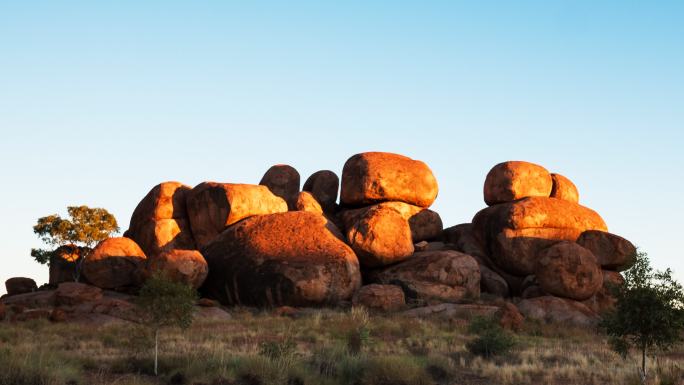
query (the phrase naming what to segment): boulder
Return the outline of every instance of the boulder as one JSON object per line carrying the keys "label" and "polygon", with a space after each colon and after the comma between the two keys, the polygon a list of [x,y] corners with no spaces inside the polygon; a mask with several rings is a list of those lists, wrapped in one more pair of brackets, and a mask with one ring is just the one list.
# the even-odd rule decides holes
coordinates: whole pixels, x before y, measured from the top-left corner
{"label": "boulder", "polygon": [[551,198],[561,199],[569,201],[575,203],[579,203],[579,194],[578,190],[572,181],[566,177],[560,174],[552,173],[551,175],[553,184],[552,189],[550,195]]}
{"label": "boulder", "polygon": [[480,293],[480,272],[478,264],[474,258],[466,254],[451,250],[446,251],[420,252],[413,254],[409,259],[396,264],[368,272],[369,282],[398,285],[403,289],[407,298],[429,301],[450,302],[459,302],[465,300],[478,298]]}
{"label": "boulder", "polygon": [[416,252],[425,251],[435,251],[448,250],[452,249],[443,242],[439,241],[433,242],[422,241],[414,244],[414,248]]}
{"label": "boulder", "polygon": [[431,170],[425,163],[397,154],[378,152],[368,152],[355,155],[348,159],[343,168],[341,190],[341,204],[349,206],[359,206],[388,201],[399,201],[426,208],[430,206],[437,197],[438,189],[437,182]]}
{"label": "boulder", "polygon": [[264,175],[259,183],[259,185],[267,186],[270,191],[275,195],[285,200],[290,210],[295,210],[295,206],[300,187],[300,176],[296,169],[288,165],[279,164],[270,167]]}
{"label": "boulder", "polygon": [[56,305],[73,306],[88,302],[98,301],[103,298],[103,292],[100,288],[82,283],[74,282],[65,282],[60,284],[55,292],[55,299]]}
{"label": "boulder", "polygon": [[489,293],[501,297],[508,297],[510,294],[509,286],[506,280],[500,275],[485,265],[478,262],[480,271],[480,282],[481,292]]}
{"label": "boulder", "polygon": [[607,230],[605,222],[595,211],[580,205],[560,199],[532,197],[489,207],[477,213],[473,219],[473,233],[480,245],[486,245],[485,252],[498,267],[513,275],[523,276],[534,274],[537,253],[559,241],[575,241],[581,233],[587,230]]}
{"label": "boulder", "polygon": [[49,272],[49,284],[58,284],[64,282],[72,282],[75,280],[77,267],[81,258],[87,254],[89,248],[81,247],[72,244],[60,246],[50,257]]}
{"label": "boulder", "polygon": [[515,305],[509,302],[505,302],[500,308],[495,315],[495,318],[497,318],[500,326],[505,329],[516,331],[518,331],[522,329],[524,318],[523,316]]}
{"label": "boulder", "polygon": [[603,285],[593,297],[581,302],[597,314],[601,314],[614,309],[616,301],[612,293],[613,286],[620,286],[624,283],[624,279],[620,273],[618,272],[607,270],[603,270]]}
{"label": "boulder", "polygon": [[176,282],[182,283],[197,289],[202,285],[208,274],[208,265],[201,253],[196,250],[169,250],[147,259],[147,270],[149,274],[159,272],[165,275],[170,279]]}
{"label": "boulder", "polygon": [[303,191],[298,194],[295,205],[295,211],[305,211],[314,213],[319,214],[323,214],[323,210],[321,206],[311,193]]}
{"label": "boulder", "polygon": [[2,321],[5,319],[7,312],[5,304],[2,302],[0,302],[0,321]]}
{"label": "boulder", "polygon": [[383,266],[404,260],[413,254],[414,248],[409,224],[399,212],[391,207],[374,206],[364,212],[346,229],[346,238],[363,266],[372,267]]}
{"label": "boulder", "polygon": [[507,161],[496,165],[490,170],[486,177],[484,185],[484,199],[487,205],[491,206],[496,204],[510,202],[527,197],[549,197],[551,193],[553,184],[551,174],[543,167],[532,163],[521,161]]}
{"label": "boulder", "polygon": [[339,186],[339,178],[333,171],[327,170],[322,170],[316,172],[309,177],[304,184],[303,191],[310,192],[326,213],[331,214],[335,212]]}
{"label": "boulder", "polygon": [[589,230],[582,233],[577,239],[577,243],[583,247],[590,250],[596,257],[599,264],[605,269],[620,271],[626,270],[632,267],[636,260],[636,247],[629,241],[619,236],[604,231],[594,230]]}
{"label": "boulder", "polygon": [[107,289],[111,289],[137,286],[141,284],[144,277],[144,268],[146,259],[146,255],[142,250],[133,240],[123,237],[110,238],[99,243],[83,264],[82,270],[85,277],[90,283],[100,288]]}
{"label": "boulder", "polygon": [[298,306],[333,305],[343,300],[349,300],[361,284],[361,279],[358,260],[352,249],[339,239],[339,231],[321,215],[299,211],[251,217],[228,228],[202,251],[209,265],[209,275],[202,290],[204,294],[227,305],[277,306],[281,305]]}
{"label": "boulder", "polygon": [[411,236],[413,243],[438,239],[442,236],[443,227],[442,220],[438,213],[431,210],[401,202],[386,202],[359,209],[343,210],[338,216],[347,230],[366,215],[368,211],[378,207],[394,209],[401,214],[402,218],[407,221],[411,232]]}
{"label": "boulder", "polygon": [[21,294],[30,293],[37,290],[37,286],[35,281],[31,278],[19,277],[15,277],[8,279],[5,283],[6,290],[8,295],[12,296]]}
{"label": "boulder", "polygon": [[470,223],[464,223],[447,228],[443,230],[442,237],[445,242],[453,244],[456,249],[457,250],[470,255],[478,257],[485,257],[486,255],[484,248],[478,241],[473,232],[473,225]]}
{"label": "boulder", "polygon": [[599,320],[598,316],[582,303],[573,300],[551,296],[543,296],[520,301],[517,306],[521,313],[527,318],[534,319],[550,323],[565,323],[580,326],[595,326]]}
{"label": "boulder", "polygon": [[153,187],[137,206],[131,218],[129,228],[123,235],[134,240],[149,257],[160,253],[165,250],[180,249],[195,249],[196,245],[190,227],[186,205],[186,200],[191,188],[178,182],[165,182]]}
{"label": "boulder", "polygon": [[363,306],[369,309],[390,312],[401,310],[405,305],[405,298],[404,293],[399,286],[391,285],[370,284],[368,285],[362,286],[353,298],[353,304]]}
{"label": "boulder", "polygon": [[55,292],[52,290],[43,290],[39,291],[3,297],[1,301],[3,303],[9,307],[15,306],[23,308],[32,308],[51,307],[55,306]]}
{"label": "boulder", "polygon": [[54,308],[56,309],[53,309],[51,313],[50,312],[49,320],[54,323],[59,323],[66,322],[68,319],[66,312],[62,309],[58,308]]}
{"label": "boulder", "polygon": [[537,257],[537,265],[535,271],[535,275],[540,286],[544,291],[554,295],[582,301],[591,297],[599,290],[603,282],[601,270],[593,254],[587,249],[573,242],[563,240],[540,252]]}
{"label": "boulder", "polygon": [[286,212],[288,208],[285,200],[273,194],[268,187],[259,185],[204,182],[192,189],[187,195],[187,207],[192,233],[199,249],[207,245],[227,227],[241,220],[252,216]]}
{"label": "boulder", "polygon": [[535,275],[526,276],[521,285],[520,292],[521,298],[532,298],[544,296],[549,295],[549,293],[546,293],[540,286]]}

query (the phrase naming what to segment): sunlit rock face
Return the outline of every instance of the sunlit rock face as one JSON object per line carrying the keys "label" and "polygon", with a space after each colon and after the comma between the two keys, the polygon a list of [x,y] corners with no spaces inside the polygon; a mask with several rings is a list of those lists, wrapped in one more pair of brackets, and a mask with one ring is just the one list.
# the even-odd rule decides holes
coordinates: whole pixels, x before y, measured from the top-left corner
{"label": "sunlit rock face", "polygon": [[204,247],[229,226],[243,219],[253,216],[284,212],[289,211],[285,200],[273,194],[268,187],[259,185],[205,182],[192,189],[187,196],[187,209],[193,236],[199,249]]}
{"label": "sunlit rock face", "polygon": [[113,289],[139,286],[144,281],[145,275],[145,270],[146,256],[142,249],[131,239],[123,237],[110,238],[99,243],[93,251],[83,263],[82,271],[87,281],[97,287],[104,289]]}
{"label": "sunlit rock face", "polygon": [[291,166],[281,164],[272,166],[264,175],[259,183],[261,185],[267,186],[273,194],[285,200],[287,203],[290,210],[296,210],[295,206],[300,187],[300,175],[296,169]]}
{"label": "sunlit rock face", "polygon": [[153,257],[148,258],[147,265],[147,274],[161,273],[173,281],[182,283],[197,289],[203,284],[208,274],[208,265],[201,253],[196,250],[190,250],[175,249],[165,251]]}
{"label": "sunlit rock face", "polygon": [[491,206],[496,204],[509,202],[526,197],[549,197],[551,193],[553,185],[551,174],[543,167],[533,163],[521,161],[507,161],[496,165],[489,172],[486,177],[484,185],[484,199],[486,204]]}
{"label": "sunlit rock face", "polygon": [[341,204],[348,206],[360,206],[389,201],[399,201],[426,208],[430,206],[436,199],[438,191],[437,181],[429,167],[425,163],[397,154],[378,152],[368,152],[355,155],[348,159],[343,168],[341,192]]}
{"label": "sunlit rock face", "polygon": [[550,197],[569,201],[575,203],[579,203],[579,193],[577,188],[571,180],[564,176],[556,173],[552,173],[551,175],[553,183],[552,192],[551,190]]}
{"label": "sunlit rock face", "polygon": [[538,253],[543,249],[559,241],[575,241],[585,230],[607,230],[606,225],[602,218],[593,210],[568,201],[551,198],[529,197],[512,202],[491,206],[479,212],[473,219],[473,230],[475,235],[485,247],[488,255],[499,267],[514,275],[524,276],[533,274]]}
{"label": "sunlit rock face", "polygon": [[123,234],[135,241],[148,256],[154,256],[165,250],[182,249],[195,249],[196,245],[190,229],[186,206],[186,197],[191,188],[179,182],[163,182],[152,188],[136,207],[131,218],[129,229]]}
{"label": "sunlit rock face", "polygon": [[343,242],[338,230],[322,215],[301,211],[255,216],[246,219],[229,227],[201,251],[209,264],[209,275],[202,289],[207,295],[229,305],[277,306],[281,305],[304,306],[334,305],[345,300],[349,300],[361,284],[361,278],[358,259],[350,247]]}
{"label": "sunlit rock face", "polygon": [[295,205],[295,211],[305,211],[314,213],[319,214],[323,214],[324,211],[319,203],[311,193],[303,191],[298,194]]}

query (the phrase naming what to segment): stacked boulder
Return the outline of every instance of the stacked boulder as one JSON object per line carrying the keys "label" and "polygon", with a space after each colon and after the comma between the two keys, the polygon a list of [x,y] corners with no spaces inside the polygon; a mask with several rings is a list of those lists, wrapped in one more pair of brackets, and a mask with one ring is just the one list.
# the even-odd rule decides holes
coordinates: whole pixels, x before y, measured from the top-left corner
{"label": "stacked boulder", "polygon": [[[487,175],[484,186],[484,197],[488,207],[477,213],[470,224],[461,225],[445,230],[444,238],[458,249],[476,256],[482,269],[487,271],[489,284],[505,282],[508,287],[507,295],[524,297],[520,307],[527,310],[528,316],[553,318],[554,312],[538,310],[558,303],[571,301],[571,305],[563,305],[562,309],[574,309],[585,315],[594,315],[609,309],[613,303],[610,298],[609,285],[621,283],[621,276],[616,272],[629,268],[634,262],[636,250],[629,241],[607,232],[607,226],[598,213],[579,204],[578,190],[570,180],[562,175],[550,173],[541,166],[529,162],[511,161],[495,165]],[[499,288],[497,294],[507,293]],[[558,297],[551,301],[547,296]]]}

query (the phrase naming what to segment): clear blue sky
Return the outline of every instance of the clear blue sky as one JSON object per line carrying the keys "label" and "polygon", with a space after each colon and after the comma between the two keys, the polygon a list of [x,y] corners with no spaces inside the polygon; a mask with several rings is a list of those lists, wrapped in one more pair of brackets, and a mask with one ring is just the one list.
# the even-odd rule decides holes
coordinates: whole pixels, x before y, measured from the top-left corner
{"label": "clear blue sky", "polygon": [[468,221],[483,206],[482,185],[488,168],[501,161],[515,159],[537,162],[576,181],[584,204],[600,212],[613,232],[626,236],[649,253],[658,267],[671,266],[684,280],[684,257],[681,250],[681,220],[684,216],[684,1],[351,1],[345,2],[115,1],[21,1],[0,1],[0,282],[17,274],[47,281],[47,269],[30,260],[29,249],[40,245],[30,228],[37,218],[77,204],[105,207],[116,215],[124,231],[135,205],[155,183],[174,179],[193,185],[205,180],[257,183],[266,169],[274,163],[290,163],[305,177],[320,168],[340,171],[345,160],[355,153],[371,150],[399,152],[428,162],[441,184],[436,206],[448,226]]}

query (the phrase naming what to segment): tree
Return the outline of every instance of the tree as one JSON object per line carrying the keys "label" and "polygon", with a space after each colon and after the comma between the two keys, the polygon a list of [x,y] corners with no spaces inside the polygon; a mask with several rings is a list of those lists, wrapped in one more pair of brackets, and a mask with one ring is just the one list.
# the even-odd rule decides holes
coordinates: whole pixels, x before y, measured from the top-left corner
{"label": "tree", "polygon": [[115,217],[103,208],[91,208],[87,206],[68,206],[69,219],[64,219],[56,214],[39,218],[32,231],[50,248],[46,249],[31,249],[31,256],[38,262],[42,264],[48,263],[55,252],[59,247],[69,245],[85,248],[86,252],[78,261],[75,271],[74,281],[78,281],[82,264],[88,254],[97,243],[108,238],[120,230]]}
{"label": "tree", "polygon": [[142,288],[136,301],[142,311],[144,325],[148,327],[153,331],[155,344],[154,361],[154,374],[158,374],[159,333],[164,327],[179,327],[184,330],[189,327],[193,320],[194,305],[197,300],[196,291],[190,286],[173,281],[163,274],[158,272],[150,277]]}
{"label": "tree", "polygon": [[684,328],[684,293],[681,285],[672,278],[672,273],[670,269],[663,271],[654,271],[650,264],[647,254],[638,251],[635,265],[624,273],[625,281],[623,285],[611,288],[616,299],[615,309],[603,317],[602,324],[610,338],[612,348],[625,357],[629,354],[630,348],[635,348],[641,353],[640,375],[643,384],[646,380],[646,356],[650,353],[654,355],[656,350],[666,350],[676,343],[682,340]]}

